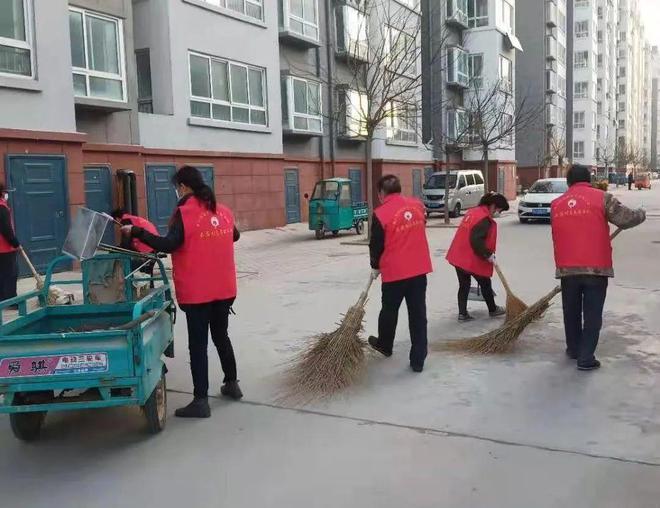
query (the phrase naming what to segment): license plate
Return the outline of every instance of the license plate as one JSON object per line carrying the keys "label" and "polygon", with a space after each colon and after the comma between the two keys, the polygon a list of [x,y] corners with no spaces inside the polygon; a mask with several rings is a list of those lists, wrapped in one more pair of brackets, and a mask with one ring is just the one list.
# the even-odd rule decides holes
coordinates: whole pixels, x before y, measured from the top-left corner
{"label": "license plate", "polygon": [[426,204],[427,208],[438,208],[442,205],[439,203],[434,202],[430,202]]}
{"label": "license plate", "polygon": [[533,215],[548,215],[548,211],[546,209],[538,208],[537,209],[533,209],[532,212]]}
{"label": "license plate", "polygon": [[0,361],[0,378],[35,377],[65,375],[100,373],[108,371],[108,362],[107,353],[87,353],[81,354],[24,357],[14,358],[6,358]]}

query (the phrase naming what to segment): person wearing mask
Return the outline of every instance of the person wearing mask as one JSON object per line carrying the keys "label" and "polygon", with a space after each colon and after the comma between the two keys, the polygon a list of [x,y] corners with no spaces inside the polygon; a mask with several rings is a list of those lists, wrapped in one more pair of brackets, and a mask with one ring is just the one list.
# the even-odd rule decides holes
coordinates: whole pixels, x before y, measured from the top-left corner
{"label": "person wearing mask", "polygon": [[590,185],[589,171],[586,166],[573,165],[567,175],[568,191],[551,204],[552,235],[557,278],[561,279],[563,313],[566,342],[566,353],[569,358],[577,361],[577,369],[582,370],[595,370],[602,364],[595,358],[602,322],[602,317],[609,279],[614,276],[609,222],[622,229],[629,229],[642,223],[646,217],[644,209],[632,210],[624,206],[612,195]]}
{"label": "person wearing mask", "polygon": [[217,203],[212,189],[205,184],[199,170],[190,166],[184,166],[176,172],[172,179],[179,199],[166,236],[160,237],[139,226],[123,226],[122,231],[157,251],[172,254],[173,274],[176,296],[179,306],[186,315],[194,396],[193,401],[185,407],[176,410],[175,415],[179,417],[198,418],[208,418],[211,412],[208,402],[208,359],[207,355],[209,327],[213,342],[218,352],[224,374],[221,395],[237,400],[243,396],[238,383],[235,355],[228,333],[228,319],[237,294],[236,271],[234,257],[234,244],[240,237],[232,212],[228,207]]}
{"label": "person wearing mask", "polygon": [[0,301],[6,300],[17,296],[17,282],[18,274],[17,253],[20,247],[20,243],[16,237],[13,224],[12,214],[8,204],[8,194],[4,184],[0,182]]}
{"label": "person wearing mask", "polygon": [[501,212],[509,210],[509,203],[503,195],[496,193],[490,193],[483,196],[478,207],[467,211],[456,233],[446,256],[447,261],[455,268],[459,282],[458,299],[458,322],[467,322],[475,319],[468,312],[467,306],[472,277],[476,280],[481,290],[482,295],[487,305],[490,317],[499,317],[506,313],[505,309],[496,305],[491,280],[493,275],[496,259],[495,255],[497,242],[497,224],[493,218]]}
{"label": "person wearing mask", "polygon": [[[116,208],[111,214],[114,220],[122,226],[135,226],[141,228],[149,233],[153,235],[158,235],[158,231],[155,225],[145,218],[129,214],[121,208]],[[120,247],[124,249],[144,254],[152,254],[156,251],[151,247],[138,239],[125,235],[121,235]],[[144,259],[136,258],[131,261],[132,269],[135,270],[139,268],[141,272],[153,277],[153,272],[156,261],[150,261],[145,264]],[[153,287],[153,280],[150,285]]]}
{"label": "person wearing mask", "polygon": [[409,358],[411,367],[414,372],[422,372],[427,354],[427,325],[426,302],[427,274],[433,272],[426,232],[425,206],[417,199],[401,196],[401,183],[395,175],[386,175],[379,180],[377,186],[381,206],[375,209],[372,220],[370,244],[370,256],[373,276],[382,276],[382,306],[378,323],[378,337],[370,336],[368,341],[372,348],[387,357],[392,355],[393,346],[401,303],[405,298],[408,313],[411,347]]}

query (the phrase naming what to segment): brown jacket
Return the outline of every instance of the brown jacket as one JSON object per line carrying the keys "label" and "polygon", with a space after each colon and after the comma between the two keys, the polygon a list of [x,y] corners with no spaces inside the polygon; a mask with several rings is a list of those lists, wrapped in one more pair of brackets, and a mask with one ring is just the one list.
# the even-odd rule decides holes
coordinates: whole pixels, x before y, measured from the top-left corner
{"label": "brown jacket", "polygon": [[[619,200],[610,193],[604,193],[605,209],[608,222],[622,229],[630,229],[644,222],[646,218],[646,212],[642,209],[633,210],[621,204]],[[579,275],[592,275],[608,277],[614,277],[613,269],[592,268],[586,267],[558,269],[556,269],[556,278]]]}

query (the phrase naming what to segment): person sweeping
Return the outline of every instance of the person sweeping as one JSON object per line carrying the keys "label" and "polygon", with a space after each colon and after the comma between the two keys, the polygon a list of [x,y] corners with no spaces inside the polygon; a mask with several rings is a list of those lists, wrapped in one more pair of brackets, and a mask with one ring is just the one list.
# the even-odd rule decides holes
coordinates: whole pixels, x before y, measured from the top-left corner
{"label": "person sweeping", "polygon": [[568,191],[551,204],[552,235],[557,278],[561,280],[562,301],[566,342],[566,353],[569,358],[577,361],[577,369],[585,371],[597,369],[602,365],[595,357],[602,323],[602,317],[609,279],[614,276],[609,222],[623,229],[628,229],[643,223],[647,215],[643,209],[633,210],[624,206],[611,194],[591,187],[589,169],[585,166],[574,164],[567,173]]}
{"label": "person sweeping", "polygon": [[17,282],[18,274],[17,253],[20,247],[20,243],[16,237],[13,225],[12,214],[8,204],[8,195],[4,184],[0,182],[0,301],[9,299],[17,296]]}
{"label": "person sweeping", "polygon": [[[145,218],[129,214],[121,208],[112,211],[111,215],[115,222],[122,226],[135,226],[144,230],[153,235],[159,235],[156,226]],[[144,254],[152,254],[155,252],[153,248],[136,238],[124,235],[121,236],[120,248]],[[153,277],[153,272],[156,261],[151,261],[145,264],[143,260],[137,258],[131,261],[133,271],[139,268],[141,272]]]}
{"label": "person sweeping", "polygon": [[427,354],[427,325],[426,302],[427,274],[433,272],[426,232],[425,208],[419,200],[401,196],[401,183],[395,175],[386,175],[379,180],[377,186],[381,206],[375,209],[371,228],[370,249],[371,266],[374,271],[374,276],[382,276],[382,306],[378,323],[378,337],[370,336],[368,341],[372,348],[387,357],[391,357],[401,303],[405,299],[408,312],[410,334],[411,338],[410,365],[414,372],[422,372]]}
{"label": "person sweeping", "polygon": [[490,193],[483,196],[478,207],[467,211],[456,233],[446,256],[447,261],[455,268],[459,282],[458,301],[458,322],[466,322],[474,320],[467,307],[472,277],[476,280],[481,290],[482,295],[488,307],[490,317],[498,317],[506,314],[506,309],[496,305],[491,280],[494,270],[496,259],[495,255],[497,242],[497,225],[493,217],[498,214],[509,209],[509,203],[503,195],[495,193]]}
{"label": "person sweeping", "polygon": [[177,417],[208,418],[211,412],[208,402],[208,359],[207,355],[209,327],[213,342],[217,349],[224,374],[224,381],[221,391],[222,395],[238,401],[242,396],[237,377],[237,369],[234,351],[228,333],[228,319],[237,294],[237,284],[233,245],[240,237],[231,210],[227,207],[217,203],[213,191],[205,184],[199,170],[190,166],[184,166],[173,176],[172,181],[180,198],[170,223],[169,230],[165,238],[155,235],[140,227],[126,226],[121,230],[132,238],[136,238],[157,251],[172,254],[173,274],[176,296],[180,307],[186,315],[192,376],[194,388],[194,400],[188,405],[175,411]]}

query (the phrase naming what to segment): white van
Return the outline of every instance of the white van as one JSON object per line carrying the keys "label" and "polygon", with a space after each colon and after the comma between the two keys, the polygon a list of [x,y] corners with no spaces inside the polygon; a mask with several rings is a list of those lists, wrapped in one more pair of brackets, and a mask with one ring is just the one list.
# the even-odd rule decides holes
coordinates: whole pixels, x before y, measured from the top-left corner
{"label": "white van", "polygon": [[427,215],[434,213],[444,214],[446,189],[448,189],[448,208],[452,217],[458,217],[463,211],[477,206],[484,194],[484,182],[482,172],[478,170],[453,170],[449,172],[448,185],[446,185],[447,175],[445,171],[435,173],[430,176],[423,188],[423,199]]}

